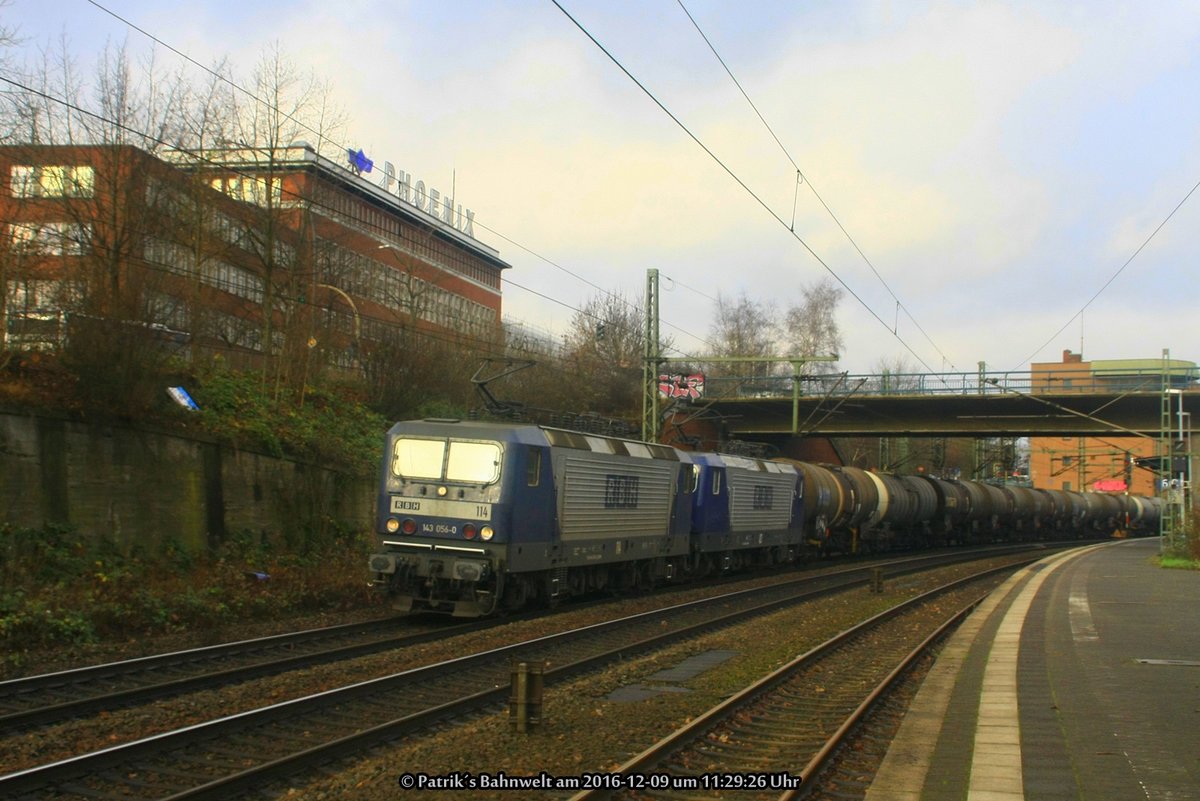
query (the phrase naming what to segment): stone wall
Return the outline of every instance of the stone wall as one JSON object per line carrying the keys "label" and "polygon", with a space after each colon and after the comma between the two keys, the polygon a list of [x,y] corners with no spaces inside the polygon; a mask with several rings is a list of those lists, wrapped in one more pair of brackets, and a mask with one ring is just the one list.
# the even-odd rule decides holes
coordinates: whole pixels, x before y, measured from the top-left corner
{"label": "stone wall", "polygon": [[285,535],[286,540],[321,533],[333,523],[358,528],[371,526],[375,487],[373,479],[343,474],[314,465],[221,446],[213,442],[160,431],[99,424],[0,410],[0,522],[26,527],[39,527],[46,523],[69,523],[87,537],[110,537],[126,549],[138,544],[153,550],[172,540],[190,549],[201,549],[239,531]]}

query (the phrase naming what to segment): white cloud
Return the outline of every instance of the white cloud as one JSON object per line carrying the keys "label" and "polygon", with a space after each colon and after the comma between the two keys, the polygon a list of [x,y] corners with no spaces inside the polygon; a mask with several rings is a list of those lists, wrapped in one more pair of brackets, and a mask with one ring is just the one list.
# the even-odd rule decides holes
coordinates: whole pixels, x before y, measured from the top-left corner
{"label": "white cloud", "polygon": [[[1009,368],[1053,336],[1137,247],[1200,176],[1200,111],[1193,102],[1200,84],[1200,10],[1185,2],[1126,8],[1116,3],[860,3],[688,5],[800,166],[901,300],[954,364],[970,371],[979,360]],[[206,63],[227,54],[246,74],[272,36],[298,61],[329,77],[354,120],[349,142],[457,196],[487,226],[598,284],[640,298],[646,268],[655,267],[709,295],[746,293],[785,305],[801,286],[825,275],[824,268],[552,6],[486,2],[447,5],[377,2],[342,4],[207,1],[190,5],[187,26],[159,4],[130,2],[122,13]],[[796,203],[796,230],[882,320],[847,296],[839,317],[847,336],[847,365],[864,371],[903,346],[892,336],[896,304],[805,186],[796,194],[794,170],[681,13],[671,4],[576,2],[567,7],[789,226]],[[1177,357],[1200,359],[1200,332],[1188,322],[1198,299],[1187,279],[1195,262],[1199,198],[1194,198],[1084,316],[1085,356],[1155,356],[1168,345]],[[480,234],[515,266],[508,277],[572,306],[596,291],[495,236]],[[125,28],[84,3],[50,20],[42,3],[16,0],[11,10],[25,23],[51,34],[62,24],[93,53],[104,34],[124,36]],[[664,319],[701,336],[708,330],[711,301],[681,286],[664,294]],[[509,313],[550,326],[564,326],[571,310],[514,288],[504,298]],[[901,313],[897,332],[933,367],[943,359]],[[1046,347],[1042,359],[1079,344],[1077,321]]]}

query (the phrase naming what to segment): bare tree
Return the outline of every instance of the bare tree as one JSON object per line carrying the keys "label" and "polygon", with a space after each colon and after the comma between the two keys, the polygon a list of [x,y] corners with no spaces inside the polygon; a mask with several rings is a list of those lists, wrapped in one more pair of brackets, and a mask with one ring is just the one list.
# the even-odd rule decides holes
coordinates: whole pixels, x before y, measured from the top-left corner
{"label": "bare tree", "polygon": [[[217,285],[234,250],[232,243],[218,233],[222,228],[218,199],[202,166],[207,160],[209,151],[227,146],[231,134],[233,102],[231,85],[226,64],[222,62],[211,68],[207,82],[199,87],[185,85],[180,117],[182,147],[173,155],[181,165],[194,168],[185,180],[166,190],[172,196],[162,198],[162,205],[170,208],[170,216],[178,222],[173,239],[179,249],[168,247],[168,252],[160,254],[159,267],[180,274],[186,286],[184,297],[186,325],[195,344],[201,337],[209,341],[221,339],[222,328],[206,297],[206,285]],[[193,346],[189,355],[194,366],[202,357],[203,349]],[[254,297],[253,285],[244,288],[243,293]]]}
{"label": "bare tree", "polygon": [[875,371],[879,376],[879,390],[884,393],[911,392],[919,389],[921,385],[921,376],[916,366],[906,356],[900,355],[890,358],[882,357],[876,362]]}
{"label": "bare tree", "polygon": [[643,305],[616,293],[605,293],[592,296],[574,316],[564,342],[565,360],[568,372],[562,378],[576,389],[574,395],[580,407],[600,414],[634,418],[640,413],[644,325]]}
{"label": "bare tree", "polygon": [[[15,50],[24,40],[16,26],[4,23],[2,19],[4,11],[11,5],[11,0],[0,0],[0,73],[7,75],[16,75],[15,62]],[[20,119],[15,113],[17,107],[9,99],[20,94],[12,87],[0,85],[0,143],[10,142],[11,132],[21,128]]]}
{"label": "bare tree", "polygon": [[[803,288],[801,302],[789,308],[784,316],[783,333],[788,355],[794,357],[840,355],[844,347],[844,342],[837,324],[836,313],[843,291],[828,279],[822,279]],[[821,374],[836,372],[836,362],[811,362],[805,366],[806,372]]]}
{"label": "bare tree", "polygon": [[722,294],[718,294],[716,316],[712,332],[712,338],[716,345],[716,356],[743,356],[748,357],[773,355],[774,349],[775,312],[772,305],[749,299],[744,292],[733,300]]}
{"label": "bare tree", "polygon": [[[318,276],[317,230],[313,213],[314,191],[311,183],[295,175],[297,166],[290,161],[300,143],[315,133],[319,146],[336,133],[345,120],[330,104],[331,89],[310,73],[304,74],[275,43],[264,52],[249,81],[249,98],[242,98],[235,114],[233,147],[244,150],[247,175],[230,175],[226,188],[256,207],[255,213],[247,216],[242,244],[254,254],[263,284],[260,344],[266,356],[264,379],[271,378],[277,392],[285,386],[299,386],[307,379],[314,308],[311,302]],[[284,178],[291,176],[285,193]]]}
{"label": "bare tree", "polygon": [[142,255],[146,239],[158,235],[165,221],[157,208],[162,181],[156,181],[147,156],[178,143],[182,76],[162,73],[152,54],[135,66],[125,45],[107,45],[87,83],[75,66],[72,47],[64,37],[42,52],[42,61],[26,80],[31,89],[10,98],[10,110],[21,129],[9,129],[28,146],[11,149],[10,194],[19,199],[54,200],[41,214],[23,215],[11,228],[12,249],[25,259],[26,276],[5,276],[4,288],[11,296],[14,278],[26,278],[25,299],[29,300],[29,280],[36,280],[38,293],[46,294],[57,281],[58,308],[71,316],[64,356],[97,396],[126,408],[144,401],[145,379],[167,355],[157,331],[176,314],[161,291],[165,274],[149,268]]}
{"label": "bare tree", "polygon": [[[743,293],[733,300],[722,294],[718,294],[715,320],[710,335],[715,346],[713,355],[723,357],[764,358],[776,356],[776,316],[774,308],[770,304],[752,300]],[[705,371],[710,377],[723,375],[737,377],[751,382],[750,390],[776,372],[776,363],[766,360],[732,364],[710,364],[705,366]]]}

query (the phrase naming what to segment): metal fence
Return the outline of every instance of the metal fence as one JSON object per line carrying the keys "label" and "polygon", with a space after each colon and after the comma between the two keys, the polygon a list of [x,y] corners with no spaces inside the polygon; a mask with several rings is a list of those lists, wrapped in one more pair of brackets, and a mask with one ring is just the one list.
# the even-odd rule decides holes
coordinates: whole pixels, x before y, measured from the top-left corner
{"label": "metal fence", "polygon": [[[996,395],[1004,394],[1119,393],[1161,393],[1164,387],[1190,389],[1200,378],[1200,368],[1174,367],[1168,370],[1123,370],[1119,372],[1071,373],[1068,378],[1053,371],[1034,373],[1030,371],[885,374],[836,374],[799,376],[799,393],[800,397]],[[792,376],[714,376],[706,375],[707,395],[711,398],[792,398],[794,390]]]}

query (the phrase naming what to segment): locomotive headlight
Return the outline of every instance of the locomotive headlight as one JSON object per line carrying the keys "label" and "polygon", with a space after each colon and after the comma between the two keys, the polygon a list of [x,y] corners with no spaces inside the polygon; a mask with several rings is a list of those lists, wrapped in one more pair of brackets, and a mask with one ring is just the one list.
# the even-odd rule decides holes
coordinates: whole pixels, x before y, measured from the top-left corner
{"label": "locomotive headlight", "polygon": [[437,489],[437,494],[440,498],[446,496],[448,491],[447,487],[443,486],[439,486]]}
{"label": "locomotive headlight", "polygon": [[389,533],[394,533],[398,531],[400,527],[400,523],[398,519],[393,517],[387,519],[386,524],[386,528]]}
{"label": "locomotive headlight", "polygon": [[482,540],[486,541],[490,541],[493,537],[495,532],[493,528],[488,525],[484,525],[480,530],[480,536]]}

